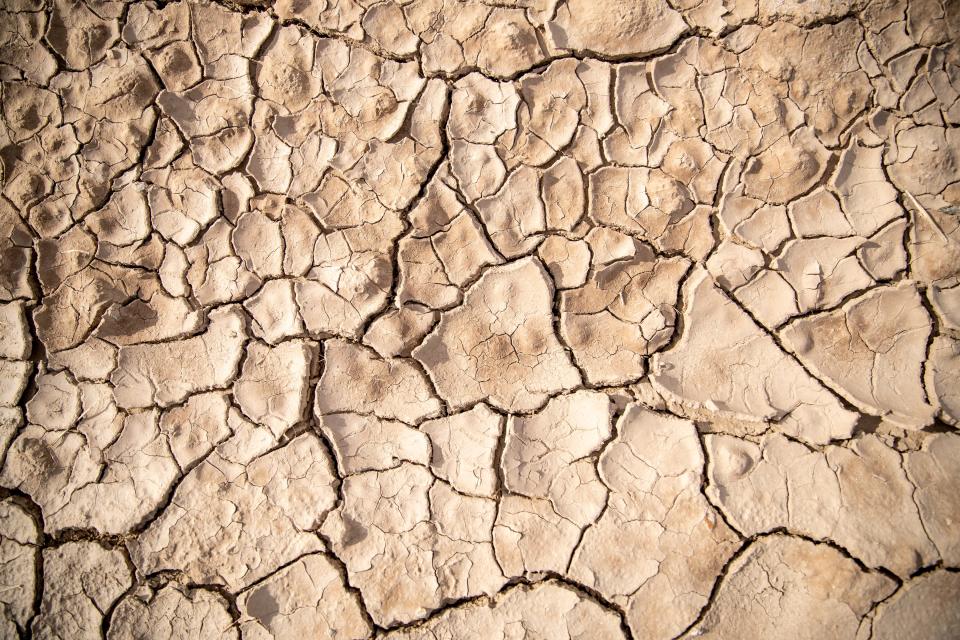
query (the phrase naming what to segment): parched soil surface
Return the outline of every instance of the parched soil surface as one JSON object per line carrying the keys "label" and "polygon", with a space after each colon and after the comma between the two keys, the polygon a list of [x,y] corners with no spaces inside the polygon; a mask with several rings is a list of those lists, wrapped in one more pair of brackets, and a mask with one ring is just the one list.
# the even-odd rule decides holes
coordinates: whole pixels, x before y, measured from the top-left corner
{"label": "parched soil surface", "polygon": [[889,639],[957,640],[960,633],[960,1],[930,0],[0,0],[0,637],[15,639],[454,640]]}

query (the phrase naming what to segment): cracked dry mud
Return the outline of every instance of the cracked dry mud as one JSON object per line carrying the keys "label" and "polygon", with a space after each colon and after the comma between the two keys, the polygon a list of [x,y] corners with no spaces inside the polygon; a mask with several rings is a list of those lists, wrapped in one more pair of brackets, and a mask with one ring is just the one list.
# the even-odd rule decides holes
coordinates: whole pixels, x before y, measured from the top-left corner
{"label": "cracked dry mud", "polygon": [[948,0],[1,0],[0,21],[0,635],[4,638],[203,639],[666,640],[673,638],[947,640],[960,638],[960,2]]}

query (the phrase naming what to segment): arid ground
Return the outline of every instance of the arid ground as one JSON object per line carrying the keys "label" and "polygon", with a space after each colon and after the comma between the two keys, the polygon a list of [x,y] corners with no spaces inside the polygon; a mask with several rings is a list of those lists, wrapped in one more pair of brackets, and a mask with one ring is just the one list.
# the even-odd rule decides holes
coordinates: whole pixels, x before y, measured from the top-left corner
{"label": "arid ground", "polygon": [[960,0],[2,0],[0,15],[0,636],[13,639],[474,640],[832,640],[958,640],[960,632]]}

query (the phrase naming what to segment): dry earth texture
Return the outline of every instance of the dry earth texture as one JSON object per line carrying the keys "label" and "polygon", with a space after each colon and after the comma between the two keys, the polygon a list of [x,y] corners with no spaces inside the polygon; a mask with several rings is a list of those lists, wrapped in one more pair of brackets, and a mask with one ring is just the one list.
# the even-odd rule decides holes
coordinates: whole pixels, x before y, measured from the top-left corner
{"label": "dry earth texture", "polygon": [[1,0],[0,49],[0,633],[3,638],[570,640],[767,639],[957,639],[960,634],[960,2],[953,0],[241,0],[234,1]]}

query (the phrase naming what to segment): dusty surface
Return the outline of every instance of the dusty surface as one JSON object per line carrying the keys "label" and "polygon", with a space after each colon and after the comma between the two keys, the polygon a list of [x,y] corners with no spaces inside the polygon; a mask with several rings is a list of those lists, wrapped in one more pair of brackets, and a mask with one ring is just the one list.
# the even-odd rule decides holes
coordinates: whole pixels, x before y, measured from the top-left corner
{"label": "dusty surface", "polygon": [[949,0],[289,0],[3,0],[0,15],[0,637],[11,638],[188,639],[421,638],[425,640],[757,638],[952,639],[960,637],[960,43],[960,2]]}

